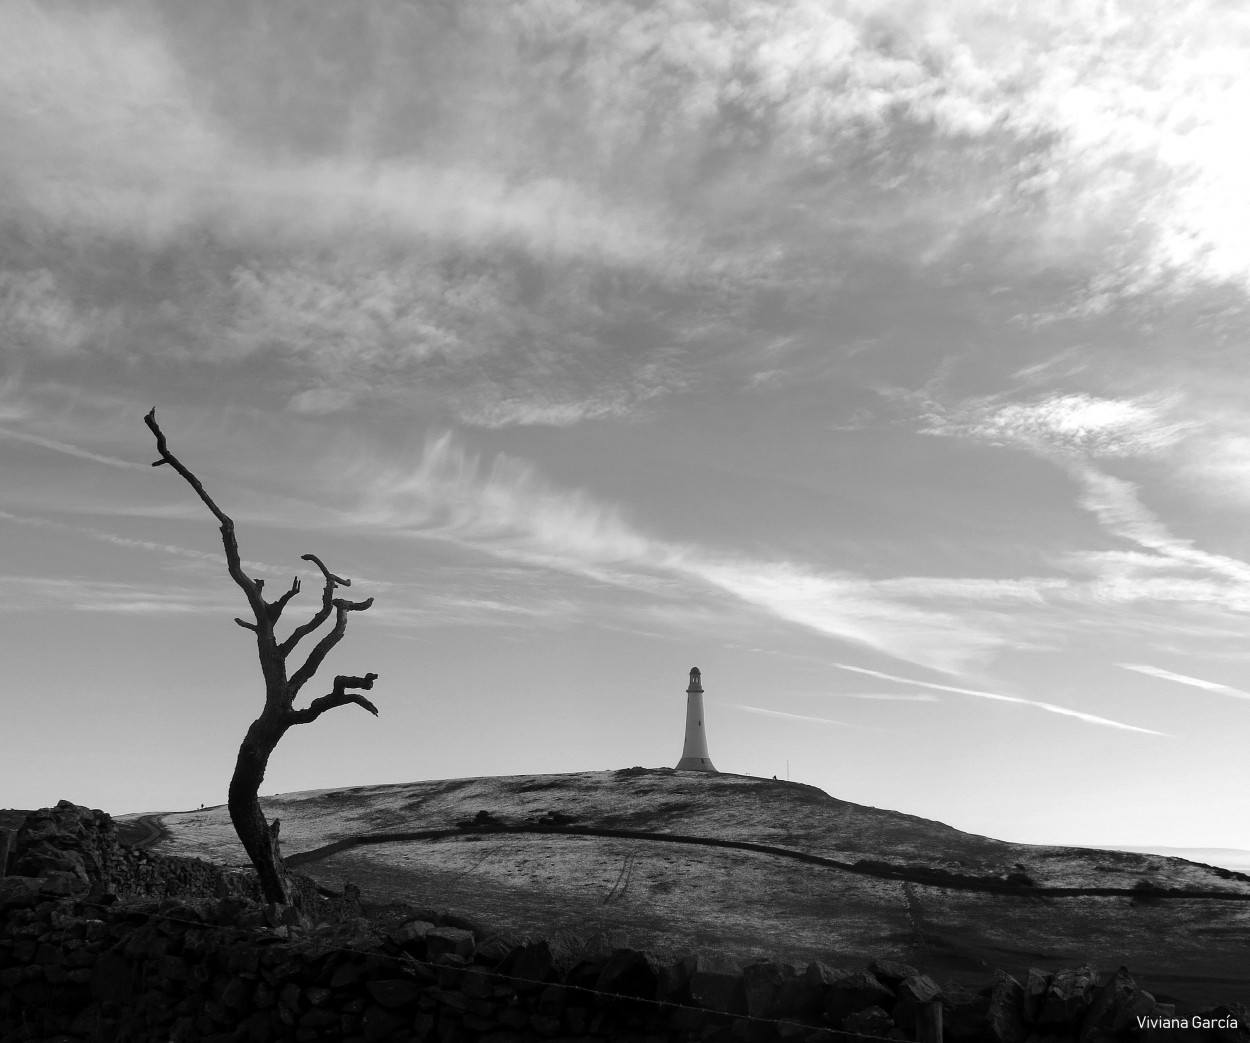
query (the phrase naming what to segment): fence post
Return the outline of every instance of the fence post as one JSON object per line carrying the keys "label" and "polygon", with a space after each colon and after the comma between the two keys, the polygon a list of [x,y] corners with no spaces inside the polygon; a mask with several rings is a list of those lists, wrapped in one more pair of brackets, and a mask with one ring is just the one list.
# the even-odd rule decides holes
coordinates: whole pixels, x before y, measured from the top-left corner
{"label": "fence post", "polygon": [[7,875],[7,868],[12,841],[15,835],[15,831],[8,828],[0,828],[0,877]]}
{"label": "fence post", "polygon": [[919,1006],[916,1013],[916,1040],[920,1043],[943,1043],[943,1011],[941,999],[933,999]]}

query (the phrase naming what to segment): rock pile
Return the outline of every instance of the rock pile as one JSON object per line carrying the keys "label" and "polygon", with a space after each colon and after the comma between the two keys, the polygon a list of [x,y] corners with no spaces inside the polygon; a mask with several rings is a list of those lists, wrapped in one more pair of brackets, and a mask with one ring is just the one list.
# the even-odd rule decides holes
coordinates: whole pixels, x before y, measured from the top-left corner
{"label": "rock pile", "polygon": [[[1138,1031],[1138,1016],[1173,1014],[1136,986],[1123,968],[1100,985],[1091,968],[1031,973],[1024,984],[1003,973],[978,994],[938,984],[909,966],[882,961],[849,973],[815,963],[800,971],[783,963],[761,962],[742,968],[722,960],[692,957],[669,967],[654,967],[643,953],[626,949],[559,968],[545,940],[509,949],[456,927],[412,920],[381,934],[364,918],[319,926],[289,907],[265,907],[240,899],[120,902],[47,898],[30,905],[4,907],[0,938],[0,1040],[31,1039],[202,1041],[297,1039],[486,1041],[504,1043],[571,1038],[731,1041],[790,1040],[820,1043],[847,1038],[836,1031],[911,1040],[917,1007],[934,999],[943,1005],[946,1039],[1006,1043],[1129,1040],[1247,1040],[1245,1031],[1216,1029],[1192,1033]],[[1217,1007],[1205,1017],[1245,1022],[1250,1010]]]}
{"label": "rock pile", "polygon": [[6,883],[12,891],[24,877],[29,889],[46,894],[69,896],[95,891],[136,896],[212,897],[224,888],[260,896],[249,874],[232,872],[198,859],[150,854],[120,842],[111,816],[97,809],[88,809],[62,799],[55,807],[30,813],[13,840]]}
{"label": "rock pile", "polygon": [[[341,899],[332,922],[320,922],[297,908],[264,904],[220,886],[214,896],[121,897],[100,887],[100,880],[139,880],[128,871],[107,875],[131,856],[109,847],[107,815],[63,806],[32,816],[14,865],[44,873],[0,880],[0,1042],[45,1038],[112,1041],[337,1040],[365,1043],[419,1039],[445,1043],[595,1040],[834,1043],[852,1038],[914,1039],[918,1021],[940,1009],[946,1040],[976,1043],[1105,1043],[1115,1040],[1250,1041],[1250,1009],[1226,1006],[1201,1012],[1201,1029],[1176,1030],[1177,1012],[1140,988],[1124,968],[1102,977],[1091,967],[1029,972],[1023,982],[1001,971],[979,992],[935,981],[913,966],[883,959],[857,969],[761,961],[746,966],[715,956],[695,955],[663,967],[631,948],[559,959],[543,939],[515,946],[448,924],[419,918],[382,927],[360,916],[350,894]],[[76,894],[59,893],[68,876]],[[1144,1018],[1164,1027],[1142,1029]]]}

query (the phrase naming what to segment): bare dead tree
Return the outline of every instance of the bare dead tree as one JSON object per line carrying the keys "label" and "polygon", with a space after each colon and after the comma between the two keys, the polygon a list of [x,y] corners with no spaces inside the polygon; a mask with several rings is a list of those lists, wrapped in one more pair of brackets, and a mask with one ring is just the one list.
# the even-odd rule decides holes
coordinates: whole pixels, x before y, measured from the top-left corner
{"label": "bare dead tree", "polygon": [[[318,557],[308,553],[300,557],[315,564],[324,577],[321,607],[310,620],[298,626],[281,642],[273,630],[287,604],[301,589],[299,577],[279,598],[268,602],[262,597],[263,579],[248,577],[243,570],[233,522],[208,495],[198,478],[171,453],[152,409],[143,419],[155,436],[160,459],[151,466],[171,465],[188,483],[219,522],[229,574],[247,598],[255,622],[236,617],[235,622],[256,635],[257,649],[265,687],[265,705],[259,717],[251,724],[240,747],[229,789],[228,805],[232,823],[259,876],[264,895],[269,902],[288,903],[292,894],[279,847],[279,819],[268,825],[257,798],[270,755],[289,727],[314,721],[329,709],[355,703],[377,716],[377,707],[358,690],[371,690],[378,675],[335,676],[331,692],[314,699],[303,709],[294,709],[294,699],[345,634],[348,613],[369,609],[374,598],[356,603],[332,596],[336,588],[350,586],[350,580],[332,574]],[[288,675],[288,660],[298,644],[334,615],[334,626],[318,640],[301,665]]]}

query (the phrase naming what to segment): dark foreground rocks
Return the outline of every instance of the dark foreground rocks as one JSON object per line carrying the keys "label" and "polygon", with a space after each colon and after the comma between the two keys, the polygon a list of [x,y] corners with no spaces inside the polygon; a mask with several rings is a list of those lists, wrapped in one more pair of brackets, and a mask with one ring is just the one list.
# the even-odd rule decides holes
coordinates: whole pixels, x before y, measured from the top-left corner
{"label": "dark foreground rocks", "polygon": [[1000,971],[978,991],[932,979],[920,968],[881,960],[862,968],[761,961],[745,965],[707,954],[656,967],[645,953],[629,949],[556,956],[545,940],[510,945],[435,917],[380,924],[362,916],[351,894],[332,902],[306,894],[299,908],[257,902],[245,873],[239,880],[204,862],[190,869],[115,847],[105,815],[64,804],[37,814],[16,845],[10,868],[24,871],[0,881],[0,1043],[32,1040],[191,1041],[347,1040],[356,1043],[420,1039],[444,1043],[588,1040],[829,1043],[857,1038],[914,1039],[922,1024],[941,1020],[945,1039],[975,1043],[1102,1043],[1117,1040],[1250,1041],[1250,1010],[1233,1006],[1180,1014],[1138,987],[1124,967],[1106,976],[1090,966],[1030,973],[1023,982]]}

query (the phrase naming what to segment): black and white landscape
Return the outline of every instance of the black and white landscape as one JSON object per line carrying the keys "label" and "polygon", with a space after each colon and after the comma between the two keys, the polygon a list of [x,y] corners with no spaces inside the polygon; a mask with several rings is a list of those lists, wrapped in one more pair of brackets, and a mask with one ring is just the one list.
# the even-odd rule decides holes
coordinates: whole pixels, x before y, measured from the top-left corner
{"label": "black and white landscape", "polygon": [[[236,525],[242,570],[276,597],[300,577],[279,631],[319,610],[325,561],[364,603],[299,704],[330,691],[334,677],[374,674],[373,715],[349,704],[286,736],[269,761],[265,795],[467,778],[554,775],[674,765],[682,751],[688,670],[702,668],[709,757],[728,776],[803,783],[853,805],[888,809],[1018,845],[1113,848],[1250,870],[1250,211],[1245,123],[1250,24],[1235,4],[1005,5],[984,0],[806,4],[436,0],[44,3],[0,0],[0,656],[6,667],[0,805],[33,810],[65,798],[119,815],[221,806],[241,738],[265,700],[248,602],[227,571],[218,521],[159,457],[143,418],[155,406],[170,443]],[[1143,913],[1158,930],[1171,905]]]}

